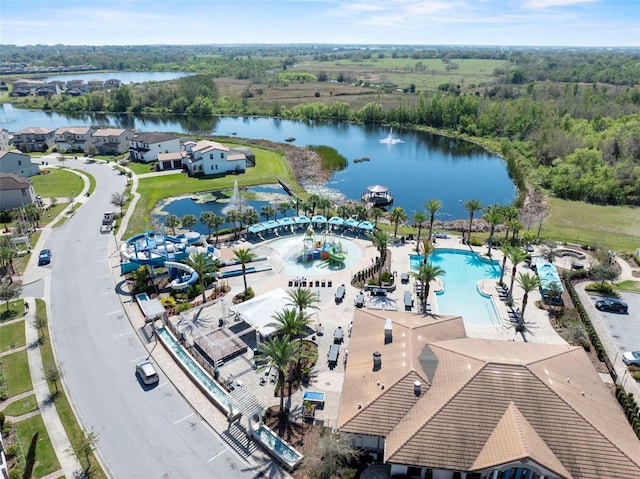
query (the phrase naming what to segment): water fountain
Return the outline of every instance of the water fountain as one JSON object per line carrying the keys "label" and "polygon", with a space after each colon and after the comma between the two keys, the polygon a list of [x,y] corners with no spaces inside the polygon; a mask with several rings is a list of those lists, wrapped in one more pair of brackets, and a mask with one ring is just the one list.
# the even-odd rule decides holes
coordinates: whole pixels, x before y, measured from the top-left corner
{"label": "water fountain", "polygon": [[396,138],[393,137],[393,128],[391,127],[390,131],[387,137],[384,138],[379,140],[380,143],[385,144],[390,144],[403,143],[403,140]]}
{"label": "water fountain", "polygon": [[237,179],[234,184],[233,193],[229,200],[229,203],[222,209],[222,213],[226,215],[229,211],[233,210],[242,211],[247,206],[244,204],[244,200],[240,192]]}

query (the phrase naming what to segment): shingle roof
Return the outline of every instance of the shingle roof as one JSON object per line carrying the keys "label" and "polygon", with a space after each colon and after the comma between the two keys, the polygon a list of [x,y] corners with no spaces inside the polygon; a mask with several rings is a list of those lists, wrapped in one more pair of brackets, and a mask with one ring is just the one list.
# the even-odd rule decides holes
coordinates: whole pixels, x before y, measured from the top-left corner
{"label": "shingle roof", "polygon": [[30,180],[15,174],[7,173],[0,173],[0,190],[14,190],[28,188],[31,183]]}
{"label": "shingle roof", "polygon": [[137,133],[133,136],[132,141],[141,142],[151,144],[159,143],[176,139],[179,137],[169,133],[159,132],[143,132],[141,133]]}
{"label": "shingle roof", "polygon": [[[385,458],[386,462],[452,470],[471,471],[524,459],[534,462],[564,478],[640,477],[640,443],[611,394],[602,382],[582,349],[565,345],[528,344],[467,338],[447,339],[465,331],[455,318],[423,317],[418,315],[397,317],[388,312],[359,312],[355,315],[338,422],[340,431],[386,437]],[[380,314],[393,319],[393,342],[388,346],[383,343],[384,321]],[[379,350],[383,354],[381,371],[372,372],[372,353]],[[420,361],[421,354],[428,367],[436,370],[430,383]],[[417,379],[425,385],[419,397],[415,395],[413,383]],[[377,385],[378,380],[386,385],[384,391]]]}

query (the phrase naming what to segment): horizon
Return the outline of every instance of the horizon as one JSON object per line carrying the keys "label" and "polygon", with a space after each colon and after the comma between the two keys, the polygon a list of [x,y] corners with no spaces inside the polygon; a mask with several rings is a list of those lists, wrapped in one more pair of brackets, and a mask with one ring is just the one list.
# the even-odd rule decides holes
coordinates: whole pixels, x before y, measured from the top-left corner
{"label": "horizon", "polygon": [[63,0],[56,2],[41,0],[5,0],[0,6],[0,44],[22,46],[88,46],[301,45],[416,46],[500,48],[640,48],[640,3],[626,0],[452,0],[281,0],[270,2],[255,0],[188,0],[180,2],[169,0],[113,0],[108,6],[87,4],[82,0]]}

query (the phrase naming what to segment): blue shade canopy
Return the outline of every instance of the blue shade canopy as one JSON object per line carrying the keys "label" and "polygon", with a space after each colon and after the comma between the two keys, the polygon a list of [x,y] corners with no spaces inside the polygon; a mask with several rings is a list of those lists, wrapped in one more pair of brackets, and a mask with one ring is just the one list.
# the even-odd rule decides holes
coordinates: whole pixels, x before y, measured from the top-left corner
{"label": "blue shade canopy", "polygon": [[307,224],[311,222],[311,220],[306,216],[298,216],[293,218],[296,224]]}
{"label": "blue shade canopy", "polygon": [[315,215],[317,216],[313,216],[311,220],[312,223],[327,223],[327,219],[325,216],[319,215]]}
{"label": "blue shade canopy", "polygon": [[280,224],[284,226],[296,224],[293,218],[289,217],[285,217],[277,220]]}
{"label": "blue shade canopy", "polygon": [[335,225],[341,225],[344,223],[344,219],[342,217],[334,216],[328,220],[329,225],[330,224]]}
{"label": "blue shade canopy", "polygon": [[345,219],[344,225],[346,226],[353,227],[357,227],[360,222],[358,220],[351,218],[346,220]]}
{"label": "blue shade canopy", "polygon": [[368,221],[365,221],[358,224],[358,228],[369,231],[373,230],[375,227],[376,226],[372,223]]}

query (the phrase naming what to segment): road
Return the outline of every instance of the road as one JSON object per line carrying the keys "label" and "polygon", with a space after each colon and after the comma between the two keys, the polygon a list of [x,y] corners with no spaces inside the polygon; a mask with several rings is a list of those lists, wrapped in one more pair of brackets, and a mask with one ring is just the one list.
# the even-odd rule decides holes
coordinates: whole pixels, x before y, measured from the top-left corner
{"label": "road", "polygon": [[253,477],[255,473],[247,462],[235,454],[197,414],[160,371],[161,381],[156,388],[144,388],[135,375],[135,364],[149,355],[132,327],[115,292],[114,278],[109,261],[109,241],[115,242],[113,234],[100,234],[102,212],[115,209],[110,203],[112,192],[122,192],[126,179],[106,165],[78,163],[70,166],[86,170],[96,178],[98,186],[93,194],[66,224],[53,230],[46,247],[52,250],[51,275],[45,279],[44,296],[50,306],[50,325],[58,360],[64,375],[64,382],[82,426],[99,434],[97,449],[107,473],[113,478],[150,478]]}

